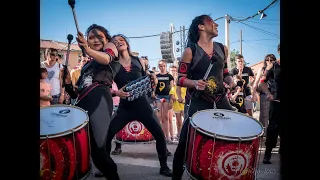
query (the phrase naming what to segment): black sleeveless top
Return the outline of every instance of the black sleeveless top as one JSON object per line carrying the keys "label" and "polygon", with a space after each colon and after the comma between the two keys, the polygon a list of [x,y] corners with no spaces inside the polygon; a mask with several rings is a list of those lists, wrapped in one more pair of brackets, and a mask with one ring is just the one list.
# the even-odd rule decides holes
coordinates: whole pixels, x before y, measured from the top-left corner
{"label": "black sleeveless top", "polygon": [[[131,56],[131,66],[129,71],[127,71],[119,62],[120,66],[119,70],[114,79],[114,81],[117,85],[119,89],[126,85],[126,84],[139,78],[144,76],[145,74],[145,73],[139,60],[138,57]],[[128,100],[120,99],[120,103],[126,101]]]}
{"label": "black sleeveless top", "polygon": [[[204,54],[198,63],[193,67],[192,71],[189,72],[188,77],[188,78],[192,80],[196,80],[203,79],[204,75],[213,59],[214,63],[208,77],[208,82],[209,84],[203,92],[202,90],[199,97],[211,103],[213,103],[214,100],[217,95],[225,94],[225,91],[223,83],[223,79],[224,61],[220,56],[214,55],[213,55],[211,59],[204,51],[199,45],[197,51],[203,51]],[[190,89],[189,87],[188,90],[191,95],[192,94],[196,91],[195,88]],[[192,67],[192,63],[191,61],[191,65]]]}
{"label": "black sleeveless top", "polygon": [[89,62],[83,67],[81,71],[81,75],[77,83],[78,89],[80,91],[94,83],[105,84],[103,85],[111,86],[114,78],[118,72],[121,66],[117,59],[111,62],[107,65],[103,65],[93,60]]}

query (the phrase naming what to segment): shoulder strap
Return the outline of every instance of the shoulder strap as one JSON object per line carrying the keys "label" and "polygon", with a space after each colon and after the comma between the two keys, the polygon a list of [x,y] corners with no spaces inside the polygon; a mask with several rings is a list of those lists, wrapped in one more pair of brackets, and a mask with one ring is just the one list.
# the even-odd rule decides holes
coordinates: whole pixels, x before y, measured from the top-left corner
{"label": "shoulder strap", "polygon": [[225,53],[223,44],[218,42],[214,42],[214,48],[220,58],[223,60],[225,59]]}
{"label": "shoulder strap", "polygon": [[196,52],[196,48],[195,44],[197,43],[192,43],[190,46],[190,47],[192,51],[192,57]]}
{"label": "shoulder strap", "polygon": [[190,66],[190,70],[193,70],[199,62],[203,56],[204,54],[204,52],[203,51],[199,51],[197,50],[199,47],[197,43],[192,43],[190,47],[192,51],[192,61]]}
{"label": "shoulder strap", "polygon": [[134,56],[132,56],[132,63],[134,63],[141,71],[143,76],[146,74],[138,57]]}

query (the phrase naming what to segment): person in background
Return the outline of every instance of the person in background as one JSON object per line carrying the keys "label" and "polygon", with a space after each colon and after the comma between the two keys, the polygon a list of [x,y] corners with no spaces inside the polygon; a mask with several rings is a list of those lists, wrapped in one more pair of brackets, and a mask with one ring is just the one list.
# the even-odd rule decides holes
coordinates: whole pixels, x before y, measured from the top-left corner
{"label": "person in background", "polygon": [[247,112],[244,105],[244,91],[243,93],[244,87],[244,80],[238,75],[236,75],[232,78],[234,78],[234,81],[237,86],[236,90],[235,91],[232,95],[230,101],[231,101],[231,105],[237,108],[238,112],[244,113],[248,113]]}
{"label": "person in background", "polygon": [[40,107],[45,107],[50,106],[50,101],[52,100],[51,95],[51,88],[50,84],[45,81],[48,75],[46,68],[40,68]]}
{"label": "person in background", "polygon": [[63,104],[63,103],[65,99],[65,89],[62,85],[62,74],[63,66],[57,62],[58,52],[58,50],[56,49],[51,48],[47,50],[46,51],[45,55],[46,59],[45,61],[41,62],[41,67],[43,67],[47,69],[48,73],[48,77],[46,78],[46,82],[48,82],[51,86],[52,89],[51,90],[52,99],[51,104]]}
{"label": "person in background", "polygon": [[[269,54],[265,56],[264,62],[264,66],[259,69],[258,70],[257,75],[255,81],[253,85],[253,92],[252,94],[255,99],[252,100],[256,101],[257,100],[256,96],[259,92],[260,94],[260,111],[259,120],[263,125],[264,127],[268,127],[269,117],[269,111],[270,103],[267,98],[267,95],[262,91],[260,85],[259,87],[259,83],[261,79],[263,76],[264,72],[267,67],[268,66],[276,61],[276,57],[272,54]],[[268,89],[269,89],[272,78],[267,84]]]}
{"label": "person in background", "polygon": [[172,87],[173,87],[173,83],[174,79],[172,75],[167,72],[166,68],[167,64],[165,60],[161,60],[158,62],[158,66],[160,70],[160,72],[156,75],[158,80],[158,81],[155,93],[156,95],[156,103],[159,110],[158,117],[161,123],[163,132],[164,132],[166,139],[168,143],[172,143],[172,140],[169,131],[169,123],[168,110],[172,108],[172,104],[170,101],[170,97],[169,93]]}
{"label": "person in background", "polygon": [[[180,136],[180,132],[182,128],[182,124],[184,115],[184,110],[186,91],[187,90],[185,87],[181,87],[176,85],[176,81],[174,81],[174,86],[172,87],[170,92],[173,110],[175,114],[176,120],[177,136],[176,134],[175,140],[178,140]],[[174,66],[173,66],[173,67],[177,68]]]}
{"label": "person in background", "polygon": [[248,114],[251,116],[253,116],[253,105],[251,89],[249,84],[250,82],[250,76],[254,77],[254,74],[251,68],[246,66],[245,65],[244,59],[243,55],[239,54],[238,53],[235,57],[237,66],[231,70],[231,73],[233,76],[238,75],[243,79],[245,83],[244,86],[244,97],[245,97],[244,101],[244,105]]}
{"label": "person in background", "polygon": [[[173,118],[175,115],[173,108],[173,106],[170,107],[172,108],[168,110],[168,116],[169,130],[171,141],[168,142],[171,143],[177,140],[177,138],[174,133],[173,126]],[[177,78],[177,67],[173,65],[172,64],[169,68],[169,74],[171,74],[174,79],[173,83],[173,87],[170,89],[173,90],[171,89],[177,84],[175,83]],[[173,104],[172,94],[170,94],[171,90],[169,93],[170,97],[170,104]]]}
{"label": "person in background", "polygon": [[[267,66],[260,81],[260,86],[262,91],[266,94],[267,98],[270,102],[269,117],[269,123],[267,129],[266,140],[265,144],[266,146],[265,153],[263,161],[264,164],[271,164],[272,149],[275,148],[278,140],[279,135],[281,139],[282,129],[282,122],[283,120],[281,116],[281,93],[282,89],[281,84],[281,70],[280,59],[275,61]],[[279,151],[280,155],[280,162],[281,160],[281,141],[280,143],[280,147]],[[280,43],[278,46],[278,52],[280,56]],[[271,83],[268,89],[267,82]]]}
{"label": "person in background", "polygon": [[72,82],[73,85],[75,86],[80,76],[81,71],[84,65],[88,62],[88,58],[86,57],[81,56],[78,61],[78,64],[77,68],[71,70],[70,74]]}

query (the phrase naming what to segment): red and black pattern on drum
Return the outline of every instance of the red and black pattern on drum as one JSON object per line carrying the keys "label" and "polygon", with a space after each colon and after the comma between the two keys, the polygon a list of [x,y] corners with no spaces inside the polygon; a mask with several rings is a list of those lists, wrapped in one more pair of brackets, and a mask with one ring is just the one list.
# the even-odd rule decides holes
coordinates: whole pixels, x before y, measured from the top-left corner
{"label": "red and black pattern on drum", "polygon": [[192,161],[192,152],[194,149],[192,148],[194,148],[192,144],[193,144],[194,140],[195,129],[190,125],[189,126],[189,134],[187,144],[188,145],[187,148],[186,164],[186,168],[188,172],[192,172],[190,164],[192,164],[191,159]]}
{"label": "red and black pattern on drum", "polygon": [[84,128],[83,128],[75,133],[75,138],[76,144],[75,142],[76,148],[76,156],[78,161],[77,165],[79,178],[85,176],[88,172],[90,168],[90,154],[89,145],[88,130],[87,126]]}
{"label": "red and black pattern on drum", "polygon": [[43,180],[58,180],[63,179],[64,164],[65,164],[64,160],[64,156],[59,146],[58,147],[59,142],[57,143],[55,139],[47,139],[49,140],[43,139],[45,140],[40,140],[40,179]]}
{"label": "red and black pattern on drum", "polygon": [[154,140],[154,138],[152,135],[142,123],[138,121],[131,121],[121,130],[116,134],[116,140],[122,142],[148,142]]}
{"label": "red and black pattern on drum", "polygon": [[[190,129],[190,137],[190,141],[188,149],[188,154],[186,162],[186,166],[189,173],[197,179],[210,180],[208,179],[230,180],[228,179],[241,180],[253,180],[255,171],[254,167],[257,155],[257,149],[259,146],[259,138],[251,141],[242,141],[239,147],[239,141],[228,141],[216,139],[214,145],[214,141],[213,137],[209,137],[200,133],[196,131],[195,139],[191,138],[194,131],[194,127]],[[194,148],[193,152],[191,152],[193,146]]]}
{"label": "red and black pattern on drum", "polygon": [[[48,139],[49,145],[49,152],[48,149],[47,139],[40,140],[40,180],[71,180],[80,179],[85,176],[89,172],[90,168],[90,158],[89,143],[87,125],[85,127],[79,130],[73,134],[73,133],[60,137]],[[50,178],[50,168],[51,170],[52,178]],[[50,155],[50,160],[48,159]]]}

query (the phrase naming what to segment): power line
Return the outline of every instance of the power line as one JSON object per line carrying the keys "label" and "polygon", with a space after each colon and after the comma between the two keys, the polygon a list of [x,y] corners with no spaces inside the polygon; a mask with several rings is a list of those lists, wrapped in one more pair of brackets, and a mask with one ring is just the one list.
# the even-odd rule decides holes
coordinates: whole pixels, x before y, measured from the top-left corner
{"label": "power line", "polygon": [[276,38],[280,39],[279,35],[274,33],[272,33],[268,31],[255,27],[251,25],[249,25],[243,22],[240,22],[240,23],[245,25],[253,29],[261,32],[270,36],[276,37]]}
{"label": "power line", "polygon": [[[162,33],[158,34],[150,35],[132,37],[127,37],[130,39],[134,39],[143,38],[154,37],[162,35],[160,34]],[[220,17],[214,20],[215,21],[219,20],[225,17],[223,16],[221,17]],[[180,32],[182,32],[180,30],[178,31],[174,31],[173,34]],[[184,29],[187,30],[189,29]]]}
{"label": "power line", "polygon": [[273,0],[271,3],[262,10],[259,11],[255,14],[251,16],[246,17],[248,18],[241,19],[237,19],[230,16],[230,20],[234,21],[239,22],[245,21],[255,17],[256,16],[263,13],[265,11],[269,8],[271,8],[269,7],[278,1],[280,0]]}
{"label": "power line", "polygon": [[250,20],[247,20],[247,22],[259,24],[272,25],[280,26],[280,24],[269,23],[261,22],[254,21]]}
{"label": "power line", "polygon": [[245,41],[247,43],[255,44],[265,46],[273,47],[274,48],[278,46],[276,45],[271,45],[263,44],[255,42],[251,42]]}
{"label": "power line", "polygon": [[[246,42],[257,41],[262,41],[275,40],[273,39],[254,39],[252,40],[248,39],[250,40],[245,40]],[[241,41],[239,40],[229,43],[231,44],[236,43]],[[243,39],[242,41],[244,41]]]}

